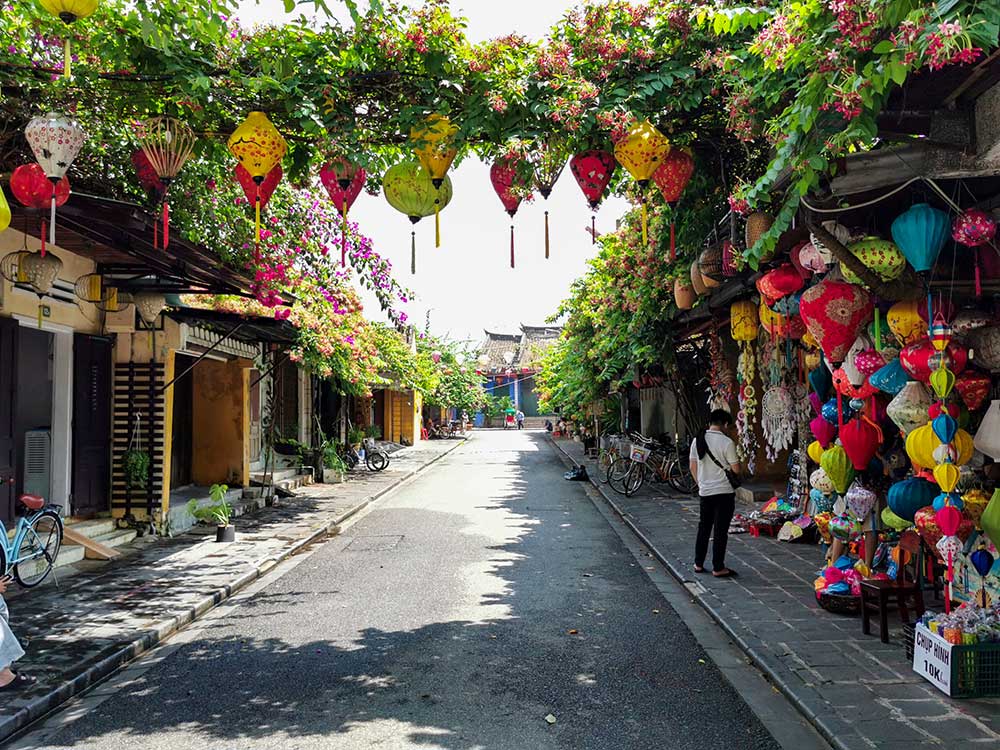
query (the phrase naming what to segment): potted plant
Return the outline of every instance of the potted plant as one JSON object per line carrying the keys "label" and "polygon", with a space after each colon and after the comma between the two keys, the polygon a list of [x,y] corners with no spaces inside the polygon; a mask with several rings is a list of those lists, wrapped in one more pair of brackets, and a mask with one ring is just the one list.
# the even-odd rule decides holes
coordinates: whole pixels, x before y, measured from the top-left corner
{"label": "potted plant", "polygon": [[187,507],[189,513],[201,522],[213,522],[217,525],[216,536],[216,543],[235,541],[235,529],[231,522],[233,509],[226,499],[226,495],[228,491],[228,485],[222,484],[212,484],[209,493],[212,504],[204,507],[199,507],[196,500],[190,500]]}
{"label": "potted plant", "polygon": [[145,487],[148,479],[151,459],[149,453],[141,450],[130,449],[124,454],[123,461],[123,472],[128,486],[134,489],[140,489]]}
{"label": "potted plant", "polygon": [[352,426],[347,430],[347,439],[349,444],[356,449],[360,448],[366,435],[364,428]]}
{"label": "potted plant", "polygon": [[332,441],[327,441],[323,449],[323,475],[322,479],[324,483],[342,483],[348,468],[342,457],[338,453],[336,444]]}

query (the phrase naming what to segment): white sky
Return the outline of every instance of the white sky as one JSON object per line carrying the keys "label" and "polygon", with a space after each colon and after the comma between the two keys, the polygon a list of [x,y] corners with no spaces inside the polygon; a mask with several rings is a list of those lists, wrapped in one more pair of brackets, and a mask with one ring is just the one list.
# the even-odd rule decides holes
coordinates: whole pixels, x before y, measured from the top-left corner
{"label": "white sky", "polygon": [[[520,323],[539,325],[553,313],[574,279],[585,271],[585,261],[596,253],[589,232],[591,211],[567,166],[546,203],[537,194],[533,203],[523,203],[516,217],[516,269],[509,268],[509,219],[492,188],[487,165],[471,157],[451,173],[455,196],[442,215],[442,247],[435,249],[433,216],[417,223],[417,275],[410,276],[410,221],[379,197],[362,194],[350,212],[362,231],[373,239],[376,250],[393,262],[395,278],[416,292],[417,298],[404,308],[413,323],[422,329],[426,313],[430,309],[432,331],[452,338],[481,340],[484,328],[496,331],[516,332]],[[452,0],[453,11],[468,17],[468,38],[479,41],[515,32],[534,39],[541,37],[577,0]],[[241,0],[239,17],[243,23],[280,22],[285,16],[281,0]],[[611,231],[628,206],[622,199],[608,197],[597,214],[597,232]],[[544,208],[550,210],[550,259],[544,259]],[[329,7],[344,20],[349,19],[338,0],[328,0]],[[365,306],[372,318],[379,312],[377,303],[366,297]]]}

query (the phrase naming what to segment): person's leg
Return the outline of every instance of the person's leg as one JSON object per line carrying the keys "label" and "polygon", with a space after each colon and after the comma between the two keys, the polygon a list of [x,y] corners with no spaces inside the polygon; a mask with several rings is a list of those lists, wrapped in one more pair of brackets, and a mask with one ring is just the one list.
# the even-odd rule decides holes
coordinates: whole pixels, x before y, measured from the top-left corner
{"label": "person's leg", "polygon": [[4,687],[14,681],[16,677],[11,668],[12,664],[24,656],[24,652],[7,623],[6,606],[1,597],[0,604],[3,608],[3,612],[0,618],[0,666],[0,687]]}
{"label": "person's leg", "polygon": [[700,571],[704,568],[704,564],[708,549],[709,540],[712,531],[714,515],[714,505],[711,501],[712,497],[700,497],[700,515],[695,546],[695,568]]}
{"label": "person's leg", "polygon": [[727,569],[725,565],[725,559],[728,537],[728,532],[735,510],[735,493],[723,494],[711,497],[715,510],[713,537],[713,571],[717,573],[723,572]]}

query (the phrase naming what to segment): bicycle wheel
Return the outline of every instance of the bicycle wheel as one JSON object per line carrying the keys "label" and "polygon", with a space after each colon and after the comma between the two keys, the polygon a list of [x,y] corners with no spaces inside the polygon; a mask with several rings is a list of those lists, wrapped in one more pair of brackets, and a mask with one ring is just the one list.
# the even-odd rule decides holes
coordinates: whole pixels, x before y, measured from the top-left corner
{"label": "bicycle wheel", "polygon": [[678,459],[673,459],[670,464],[667,471],[667,480],[672,489],[681,494],[690,494],[694,491],[695,483],[694,479],[690,473],[689,467],[682,461]]}
{"label": "bicycle wheel", "polygon": [[617,457],[616,453],[611,450],[606,449],[601,452],[598,462],[599,474],[600,482],[607,483],[610,471],[613,464]]}
{"label": "bicycle wheel", "polygon": [[377,452],[366,454],[366,464],[370,471],[380,472],[385,469],[389,463],[389,456],[381,451]]}
{"label": "bicycle wheel", "polygon": [[624,493],[627,497],[633,495],[641,488],[644,483],[647,473],[645,464],[634,463],[623,481]]}
{"label": "bicycle wheel", "polygon": [[52,570],[61,547],[63,533],[62,522],[57,513],[53,511],[43,511],[31,521],[16,556],[20,560],[13,568],[14,579],[23,587],[30,588],[38,585],[44,581]]}
{"label": "bicycle wheel", "polygon": [[607,483],[613,490],[621,494],[625,494],[625,490],[624,481],[630,470],[632,465],[631,458],[622,456],[615,459],[607,473]]}

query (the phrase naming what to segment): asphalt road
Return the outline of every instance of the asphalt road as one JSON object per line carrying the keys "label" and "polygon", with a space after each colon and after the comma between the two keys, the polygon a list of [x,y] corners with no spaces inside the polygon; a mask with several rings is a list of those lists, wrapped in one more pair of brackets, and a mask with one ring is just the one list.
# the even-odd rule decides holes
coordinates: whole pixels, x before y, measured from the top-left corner
{"label": "asphalt road", "polygon": [[201,627],[127,681],[61,719],[62,727],[44,737],[45,748],[187,750],[430,748],[446,750],[634,750],[760,750],[779,747],[701,648],[585,493],[583,484],[563,480],[564,466],[540,433],[483,432],[380,503],[371,513],[243,601]]}

